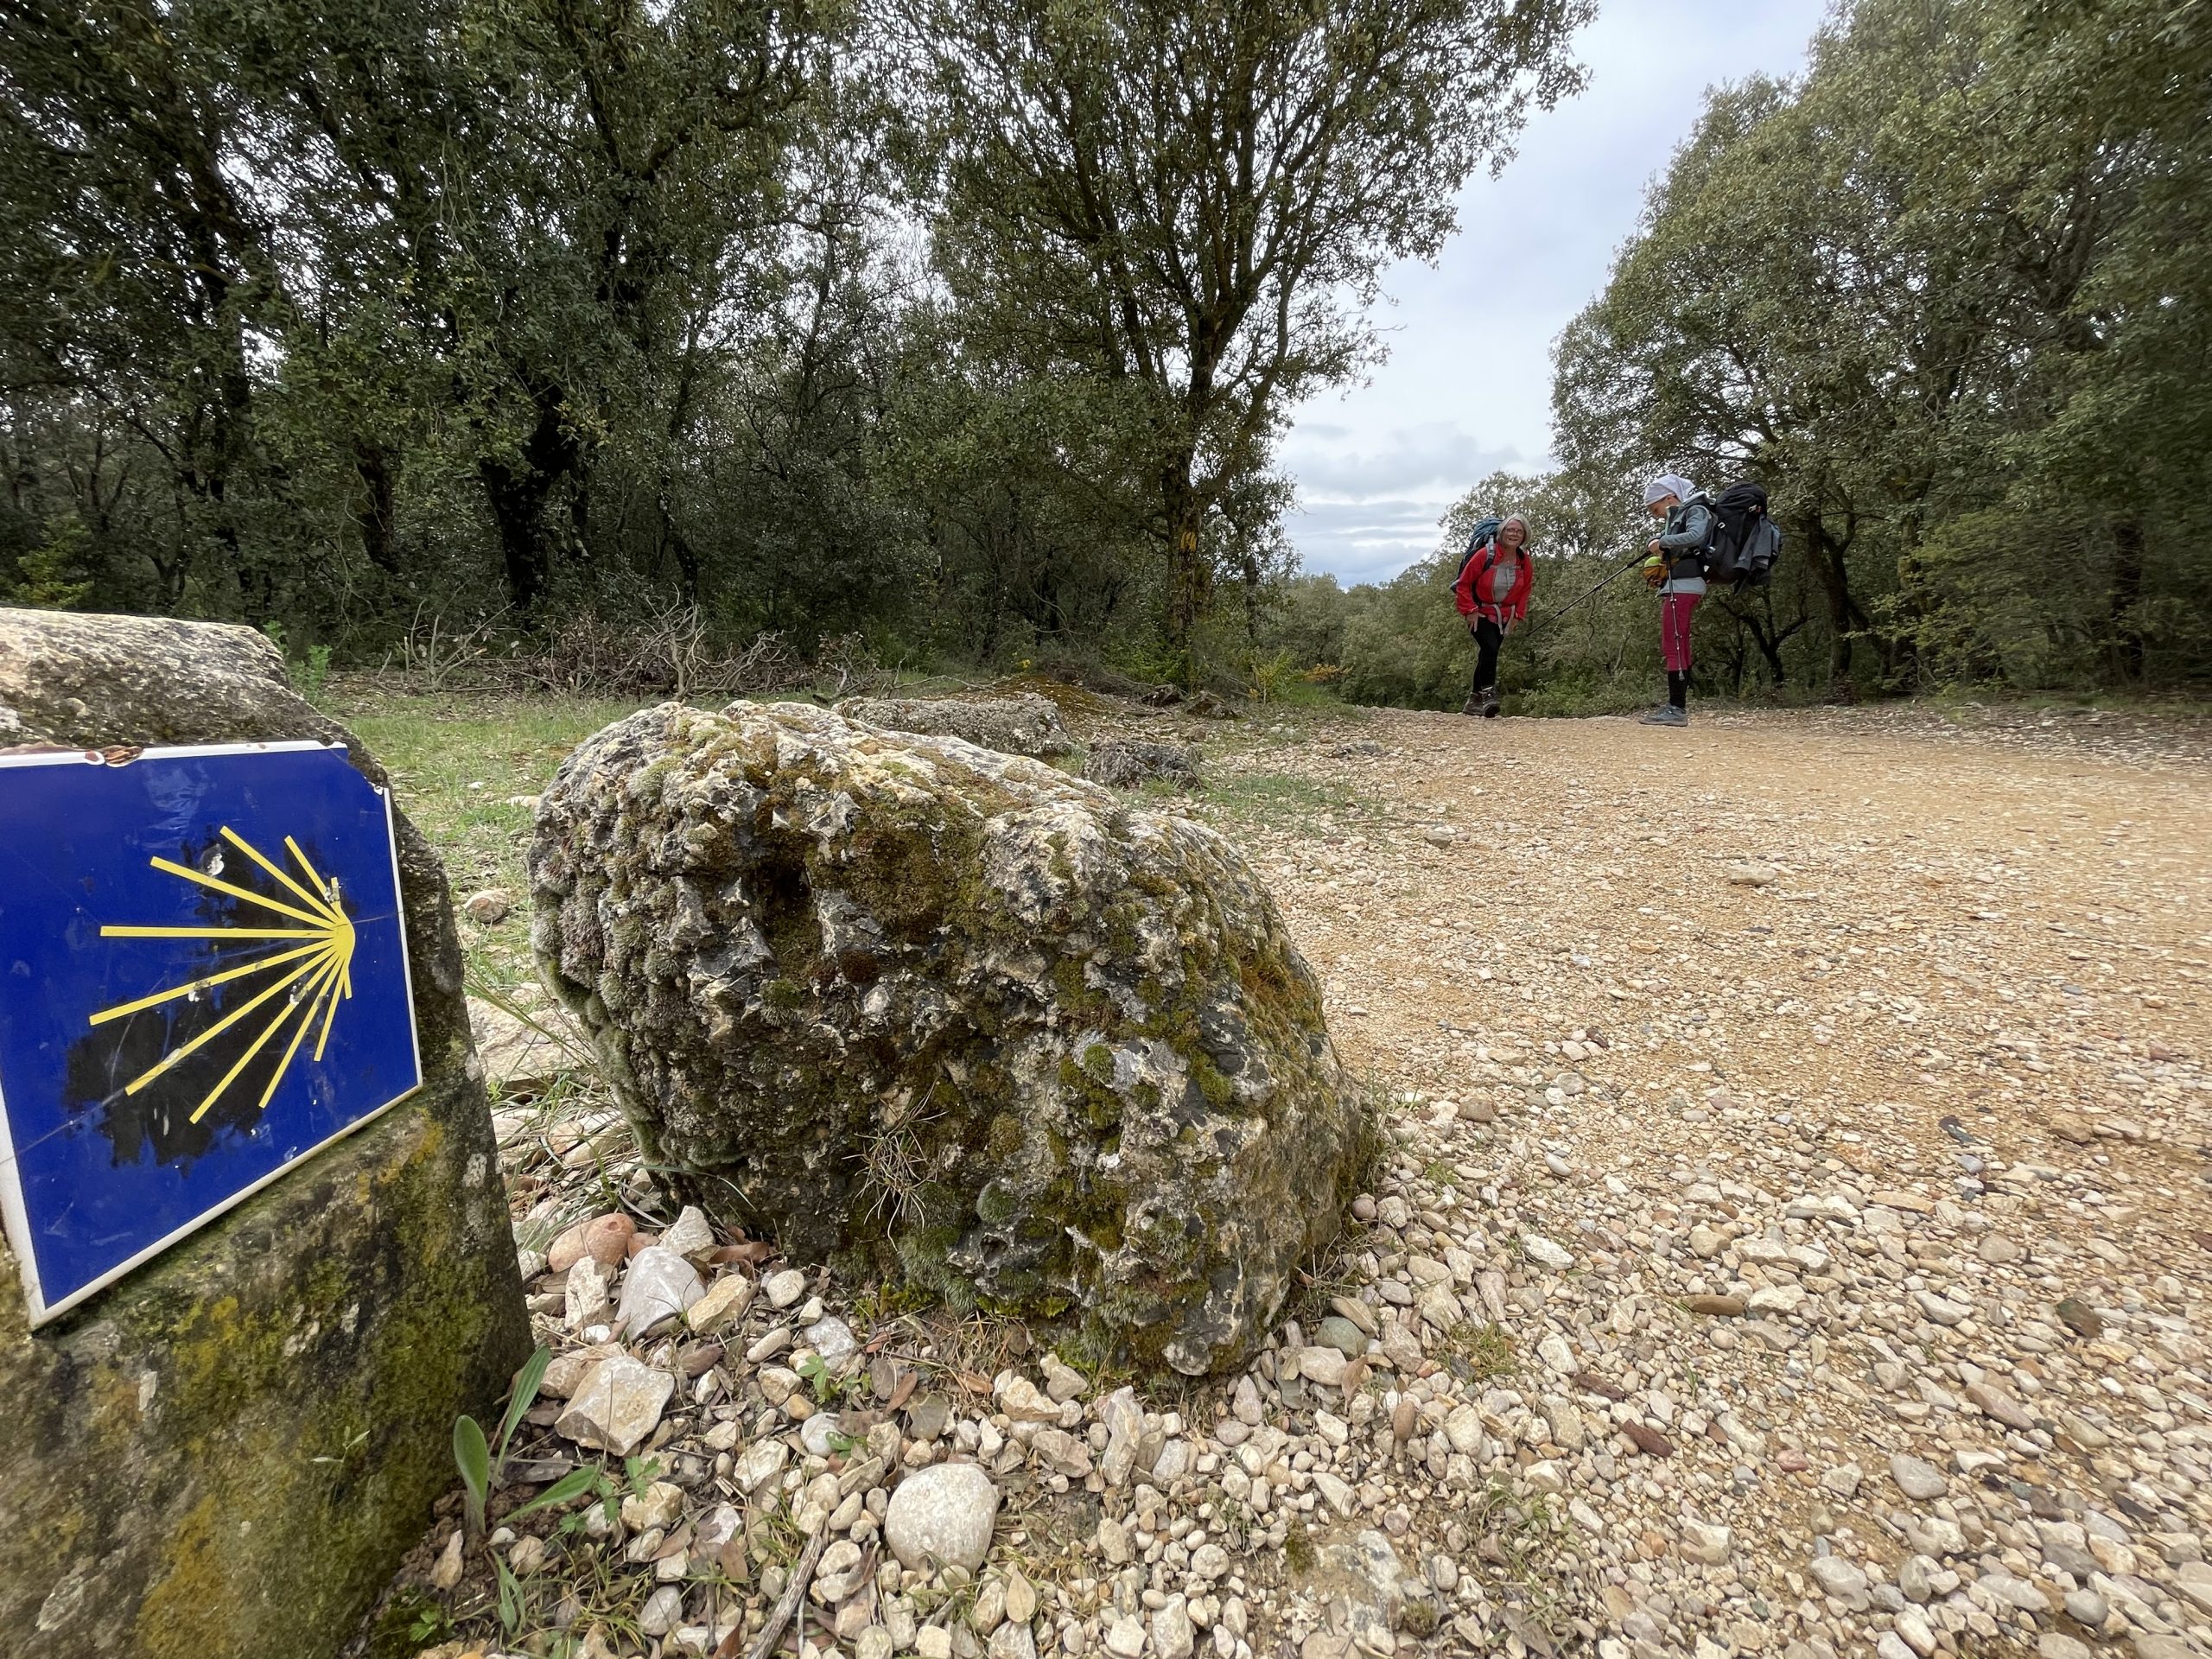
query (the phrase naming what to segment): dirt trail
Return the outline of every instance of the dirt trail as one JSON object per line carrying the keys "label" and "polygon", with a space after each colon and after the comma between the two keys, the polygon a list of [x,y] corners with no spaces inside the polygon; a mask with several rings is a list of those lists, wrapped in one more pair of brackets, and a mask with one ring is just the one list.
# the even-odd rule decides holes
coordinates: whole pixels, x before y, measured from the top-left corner
{"label": "dirt trail", "polygon": [[[2199,1053],[2207,1037],[2212,895],[2212,767],[2186,752],[2113,760],[2072,726],[2026,749],[1858,721],[1741,717],[1675,733],[1617,721],[1474,722],[1449,715],[1387,715],[1363,728],[1382,754],[1263,744],[1235,765],[1302,772],[1391,810],[1247,836],[1330,990],[1338,1041],[1348,1057],[1411,1090],[1446,1092],[1465,1082],[1469,1045],[1439,1028],[1441,1021],[1529,1044],[1594,1028],[1611,1046],[1588,1071],[1655,1104],[1729,1085],[1850,1109],[1873,1103],[1863,1156],[1952,1167],[1957,1149],[1939,1126],[1948,1114],[2017,1149],[2053,1154],[2052,1111],[2143,1116],[2160,1098],[2142,1073],[2149,1042]],[[1732,884],[1735,861],[1770,864],[1770,885]],[[1642,1114],[1621,1135],[1663,1128],[1664,1114]],[[2177,1192],[2202,1201],[2194,1172]]]}
{"label": "dirt trail", "polygon": [[[1551,1625],[1643,1650],[1932,1653],[2010,1636],[2078,1659],[2082,1641],[2132,1639],[2145,1659],[2212,1648],[2212,1573],[2201,1561],[2212,1495],[2206,1322],[2212,878],[2212,771],[2193,734],[2147,724],[2018,720],[1974,733],[1917,713],[1704,718],[1685,733],[1614,720],[1490,722],[1395,713],[1350,730],[1268,736],[1215,763],[1231,794],[1305,779],[1306,810],[1230,826],[1266,871],[1326,990],[1344,1057],[1397,1091],[1402,1147],[1351,1281],[1400,1305],[1439,1255],[1510,1266],[1510,1291],[1490,1300],[1516,1356],[1482,1412],[1506,1436],[1510,1490],[1565,1505],[1573,1520]],[[1419,1465],[1411,1484],[1363,1488],[1368,1507],[1425,1523]],[[1446,1459],[1430,1459],[1443,1543],[1456,1556]]]}

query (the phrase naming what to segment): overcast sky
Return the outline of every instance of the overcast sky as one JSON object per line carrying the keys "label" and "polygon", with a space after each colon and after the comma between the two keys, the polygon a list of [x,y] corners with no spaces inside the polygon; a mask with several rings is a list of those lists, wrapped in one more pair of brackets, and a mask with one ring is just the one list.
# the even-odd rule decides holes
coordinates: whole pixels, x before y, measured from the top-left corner
{"label": "overcast sky", "polygon": [[1531,121],[1503,178],[1474,180],[1459,196],[1459,230],[1434,268],[1408,263],[1388,272],[1378,315],[1391,355],[1365,385],[1325,395],[1303,407],[1280,453],[1282,467],[1299,484],[1300,506],[1287,524],[1307,571],[1335,573],[1344,583],[1383,579],[1433,550],[1443,511],[1472,484],[1500,467],[1541,467],[1549,450],[1549,347],[1567,322],[1603,285],[1614,251],[1634,227],[1645,188],[1694,124],[1706,84],[1756,72],[1796,73],[1826,0],[1601,0],[1599,16],[1577,43],[1592,79],[1584,94]]}

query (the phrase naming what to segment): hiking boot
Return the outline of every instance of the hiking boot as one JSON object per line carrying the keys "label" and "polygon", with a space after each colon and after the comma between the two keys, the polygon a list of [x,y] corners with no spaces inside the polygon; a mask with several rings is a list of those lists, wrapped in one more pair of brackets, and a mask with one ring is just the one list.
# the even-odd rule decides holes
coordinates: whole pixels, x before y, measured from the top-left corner
{"label": "hiking boot", "polygon": [[1674,727],[1686,727],[1688,723],[1688,717],[1685,709],[1666,703],[1655,709],[1642,717],[1642,723]]}
{"label": "hiking boot", "polygon": [[1494,686],[1481,693],[1481,713],[1484,718],[1498,718],[1501,708],[1500,694]]}
{"label": "hiking boot", "polygon": [[1478,715],[1484,712],[1482,705],[1476,696],[1471,696],[1463,705],[1460,712],[1463,715],[1472,716]]}

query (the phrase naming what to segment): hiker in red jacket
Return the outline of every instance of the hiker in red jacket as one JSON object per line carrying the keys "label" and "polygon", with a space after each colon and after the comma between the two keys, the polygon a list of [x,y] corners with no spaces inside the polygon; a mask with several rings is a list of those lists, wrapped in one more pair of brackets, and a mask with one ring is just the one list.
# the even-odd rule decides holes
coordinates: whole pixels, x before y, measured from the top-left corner
{"label": "hiker in red jacket", "polygon": [[1455,603],[1477,644],[1478,655],[1470,696],[1461,712],[1494,719],[1501,711],[1496,677],[1501,642],[1512,626],[1526,619],[1533,583],[1533,563],[1528,543],[1529,526],[1519,514],[1503,518],[1496,536],[1466,558],[1453,590]]}

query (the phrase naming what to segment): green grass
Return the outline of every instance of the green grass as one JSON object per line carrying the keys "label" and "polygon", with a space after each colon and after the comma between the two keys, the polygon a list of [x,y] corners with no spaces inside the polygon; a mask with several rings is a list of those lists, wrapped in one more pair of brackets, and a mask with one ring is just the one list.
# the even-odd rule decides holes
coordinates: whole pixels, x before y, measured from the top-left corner
{"label": "green grass", "polygon": [[1248,712],[1253,718],[1262,720],[1294,712],[1329,715],[1357,711],[1357,706],[1348,702],[1332,686],[1316,683],[1293,674],[1278,683],[1266,702],[1255,702]]}
{"label": "green grass", "polygon": [[1465,1380],[1478,1382],[1511,1375],[1518,1369],[1518,1360],[1510,1334],[1494,1322],[1478,1325],[1470,1323],[1457,1327],[1446,1336],[1446,1345],[1466,1364],[1471,1376]]}
{"label": "green grass", "polygon": [[1526,1599],[1520,1601],[1521,1610],[1540,1625],[1551,1628],[1561,1624],[1569,1590],[1575,1587],[1553,1562],[1565,1540],[1565,1529],[1541,1493],[1517,1499],[1502,1482],[1494,1480],[1462,1510],[1463,1524],[1493,1541],[1504,1560],[1484,1569],[1484,1576],[1517,1586]]}
{"label": "green grass", "polygon": [[1219,776],[1210,779],[1201,805],[1207,815],[1253,823],[1285,826],[1310,821],[1317,813],[1336,810],[1364,811],[1368,804],[1350,795],[1340,786],[1332,788],[1311,778],[1293,774],[1262,773]]}
{"label": "green grass", "polygon": [[327,701],[331,712],[359,735],[393,775],[399,806],[431,842],[445,862],[456,906],[470,893],[486,887],[505,887],[516,901],[506,920],[490,929],[460,921],[472,979],[503,987],[530,978],[528,886],[523,865],[534,817],[534,804],[508,804],[516,798],[537,796],[565,756],[586,737],[646,703],[600,699],[513,698],[454,694],[399,694],[338,685]]}

